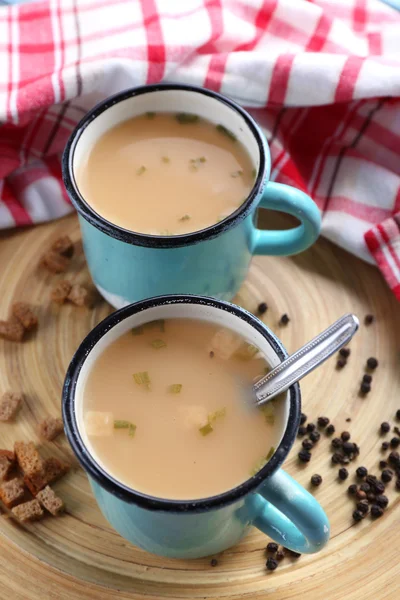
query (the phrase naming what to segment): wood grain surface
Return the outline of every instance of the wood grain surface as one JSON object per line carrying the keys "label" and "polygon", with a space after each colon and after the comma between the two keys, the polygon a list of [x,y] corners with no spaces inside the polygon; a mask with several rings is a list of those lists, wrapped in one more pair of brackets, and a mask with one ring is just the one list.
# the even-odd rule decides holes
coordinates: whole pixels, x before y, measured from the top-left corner
{"label": "wood grain surface", "polygon": [[[395,490],[393,481],[388,488],[390,504],[383,518],[373,522],[369,517],[356,526],[352,521],[353,505],[345,491],[353,481],[355,468],[362,464],[377,474],[382,439],[377,431],[382,420],[394,421],[395,411],[400,408],[400,310],[377,270],[322,239],[311,250],[292,258],[259,257],[253,260],[248,279],[236,301],[252,311],[264,299],[269,307],[264,320],[281,338],[289,351],[293,351],[345,312],[355,312],[363,323],[364,314],[373,313],[377,322],[367,328],[363,325],[351,345],[352,352],[346,367],[338,373],[333,358],[302,382],[303,410],[312,418],[322,415],[330,417],[338,431],[348,429],[362,450],[359,459],[350,465],[350,478],[342,484],[337,481],[337,468],[330,466],[329,440],[323,435],[308,466],[299,466],[296,456],[300,443],[298,439],[285,465],[286,469],[308,488],[312,473],[321,473],[325,481],[314,493],[328,514],[332,527],[332,537],[326,549],[316,555],[284,560],[275,573],[267,573],[265,567],[267,538],[255,530],[238,545],[218,556],[218,565],[212,569],[209,559],[191,560],[169,560],[149,554],[131,545],[112,530],[97,508],[84,473],[79,467],[64,437],[42,446],[43,454],[52,454],[69,461],[73,466],[72,472],[56,486],[68,506],[66,514],[59,518],[48,517],[36,524],[20,526],[4,512],[0,518],[0,600],[155,599],[173,598],[290,600],[303,597],[313,600],[395,599],[400,597],[399,571],[400,493]],[[38,443],[37,424],[48,415],[59,415],[61,389],[66,368],[81,339],[112,309],[102,300],[91,310],[71,306],[53,307],[49,298],[51,287],[60,277],[41,272],[35,267],[40,255],[59,235],[68,233],[77,244],[78,252],[66,277],[74,281],[90,283],[83,256],[77,219],[73,216],[54,223],[0,235],[0,318],[6,318],[12,301],[27,300],[38,307],[40,323],[38,331],[21,344],[0,341],[0,394],[9,389],[24,391],[26,403],[15,424],[0,424],[0,447],[10,448],[16,439],[32,439]],[[377,356],[380,364],[374,376],[372,393],[364,400],[358,396],[359,385],[368,356]],[[291,320],[287,327],[279,327],[278,322],[282,313],[288,313]]]}

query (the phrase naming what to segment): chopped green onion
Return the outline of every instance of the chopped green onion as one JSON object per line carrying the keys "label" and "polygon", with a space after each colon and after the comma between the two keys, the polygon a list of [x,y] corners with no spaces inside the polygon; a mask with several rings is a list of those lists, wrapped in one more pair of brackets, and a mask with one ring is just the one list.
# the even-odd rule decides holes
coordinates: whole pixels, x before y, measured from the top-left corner
{"label": "chopped green onion", "polygon": [[219,123],[216,127],[217,131],[218,131],[224,135],[229,138],[233,141],[237,141],[236,135],[224,126],[220,124]]}
{"label": "chopped green onion", "polygon": [[266,457],[266,460],[269,461],[271,457],[272,457],[275,451],[275,449],[272,445]]}
{"label": "chopped green onion", "polygon": [[142,325],[137,327],[136,327],[131,330],[133,335],[139,335],[143,334],[144,330],[144,326]]}
{"label": "chopped green onion", "polygon": [[199,429],[200,433],[204,436],[205,436],[212,432],[213,430],[212,424],[208,423],[200,428]]}
{"label": "chopped green onion", "polygon": [[259,460],[250,473],[253,477],[255,475],[265,466],[266,462],[264,458]]}
{"label": "chopped green onion", "polygon": [[134,373],[133,376],[134,380],[136,384],[146,386],[148,389],[150,385],[150,379],[149,375],[147,371],[143,372]]}
{"label": "chopped green onion", "polygon": [[156,349],[160,349],[167,346],[166,342],[161,339],[156,339],[151,342],[152,347]]}
{"label": "chopped green onion", "polygon": [[129,437],[134,437],[136,430],[137,426],[135,424],[131,423],[130,422],[129,429],[128,433]]}
{"label": "chopped green onion", "polygon": [[183,222],[191,219],[190,215],[186,214],[184,215],[180,218],[179,219],[180,222]]}
{"label": "chopped green onion", "polygon": [[161,161],[162,159],[162,162],[167,164],[168,163],[170,162],[170,158],[167,156],[162,156]]}
{"label": "chopped green onion", "polygon": [[137,171],[136,174],[139,176],[145,173],[146,171],[146,167],[142,165]]}
{"label": "chopped green onion", "polygon": [[131,424],[129,421],[125,420],[114,420],[114,428],[117,429],[127,429],[129,428]]}
{"label": "chopped green onion", "polygon": [[264,375],[266,375],[270,372],[270,368],[268,367],[264,367]]}
{"label": "chopped green onion", "polygon": [[213,423],[219,418],[226,416],[226,407],[223,407],[223,408],[216,411],[208,415],[208,421],[209,423]]}
{"label": "chopped green onion", "polygon": [[199,119],[198,115],[197,115],[190,113],[177,113],[175,117],[177,121],[181,124],[188,124],[197,122]]}
{"label": "chopped green onion", "polygon": [[155,112],[146,112],[146,117],[151,120],[155,118],[156,114]]}
{"label": "chopped green onion", "polygon": [[269,424],[273,425],[275,421],[275,417],[274,406],[271,402],[268,402],[260,407],[260,411],[264,414],[266,422]]}
{"label": "chopped green onion", "polygon": [[243,175],[243,171],[242,170],[238,170],[236,171],[231,173],[231,177],[234,178],[241,177]]}
{"label": "chopped green onion", "polygon": [[241,360],[250,360],[259,352],[258,348],[251,344],[244,342],[234,354],[234,358],[235,357]]}
{"label": "chopped green onion", "polygon": [[168,387],[168,392],[173,394],[177,394],[181,392],[182,388],[182,384],[173,384]]}
{"label": "chopped green onion", "polygon": [[206,157],[203,156],[198,159],[200,163],[205,163],[206,161]]}

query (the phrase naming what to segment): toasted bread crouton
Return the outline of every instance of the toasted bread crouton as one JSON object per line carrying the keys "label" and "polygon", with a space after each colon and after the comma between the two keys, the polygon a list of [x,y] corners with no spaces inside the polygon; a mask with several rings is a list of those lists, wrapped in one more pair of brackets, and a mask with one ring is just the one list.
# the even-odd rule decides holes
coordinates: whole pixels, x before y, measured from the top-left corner
{"label": "toasted bread crouton", "polygon": [[0,321],[0,337],[7,340],[17,342],[21,342],[24,336],[25,330],[21,323],[15,318],[12,318],[7,321]]}
{"label": "toasted bread crouton", "polygon": [[50,486],[47,486],[37,494],[37,498],[43,507],[54,516],[56,516],[62,512],[64,508],[64,504],[61,498],[57,496]]}
{"label": "toasted bread crouton", "polygon": [[44,463],[43,471],[30,475],[24,477],[24,482],[33,495],[36,495],[41,490],[49,484],[59,479],[69,471],[69,465],[63,463],[56,458],[50,456]]}
{"label": "toasted bread crouton", "polygon": [[7,507],[11,508],[23,500],[25,495],[25,488],[23,480],[20,478],[15,478],[11,480],[4,482],[0,485],[0,498]]}
{"label": "toasted bread crouton", "polygon": [[78,284],[74,284],[68,296],[68,300],[77,306],[85,306],[90,307],[93,303],[93,297],[86,288]]}
{"label": "toasted bread crouton", "polygon": [[0,421],[8,421],[13,420],[20,409],[22,405],[23,399],[23,395],[11,392],[6,392],[2,397],[0,401]]}
{"label": "toasted bread crouton", "polygon": [[37,317],[29,305],[29,304],[22,302],[15,302],[12,307],[12,313],[15,318],[21,323],[25,330],[30,330],[34,329],[37,325],[38,321]]}
{"label": "toasted bread crouton", "polygon": [[51,292],[51,297],[52,301],[58,304],[63,304],[68,298],[70,291],[71,293],[72,285],[68,280],[63,280],[58,282]]}
{"label": "toasted bread crouton", "polygon": [[35,499],[32,500],[19,505],[12,509],[12,513],[19,521],[24,522],[39,520],[44,514],[39,502]]}
{"label": "toasted bread crouton", "polygon": [[65,235],[56,240],[51,247],[51,250],[66,257],[70,258],[73,256],[74,250],[73,242],[68,235]]}
{"label": "toasted bread crouton", "polygon": [[48,417],[39,424],[39,433],[40,437],[50,441],[54,439],[63,432],[64,428],[63,427],[63,422],[61,418]]}
{"label": "toasted bread crouton", "polygon": [[[15,456],[12,453],[5,450],[0,450],[0,481],[5,481],[9,479],[12,472],[16,464]],[[12,459],[10,455],[14,457]]]}
{"label": "toasted bread crouton", "polygon": [[66,271],[70,263],[70,259],[57,252],[50,250],[43,255],[40,261],[40,266],[45,268],[52,273],[61,273]]}
{"label": "toasted bread crouton", "polygon": [[18,463],[23,473],[28,477],[39,475],[43,476],[45,464],[38,452],[33,442],[15,442],[14,449]]}

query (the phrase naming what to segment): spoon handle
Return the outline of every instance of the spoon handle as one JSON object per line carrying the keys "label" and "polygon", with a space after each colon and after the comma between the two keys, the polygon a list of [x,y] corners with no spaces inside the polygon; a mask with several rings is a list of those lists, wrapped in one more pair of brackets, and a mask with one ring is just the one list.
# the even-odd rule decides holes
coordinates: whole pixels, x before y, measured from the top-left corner
{"label": "spoon handle", "polygon": [[254,384],[254,390],[256,397],[256,404],[261,405],[287,389],[321,364],[342,347],[347,344],[356,332],[359,326],[358,318],[352,314],[346,314],[321,333],[294,353]]}

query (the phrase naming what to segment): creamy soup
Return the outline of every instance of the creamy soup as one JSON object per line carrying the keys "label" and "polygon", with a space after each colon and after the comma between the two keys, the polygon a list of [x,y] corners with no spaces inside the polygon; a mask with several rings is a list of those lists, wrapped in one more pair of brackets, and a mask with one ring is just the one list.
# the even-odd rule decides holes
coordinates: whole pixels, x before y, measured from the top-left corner
{"label": "creamy soup", "polygon": [[203,321],[188,319],[170,319],[152,322],[128,332],[105,348],[92,367],[83,390],[83,422],[91,452],[105,470],[129,487],[156,497],[181,500],[209,497],[232,489],[252,476],[271,458],[282,434],[280,398],[274,401],[261,410],[254,407],[249,400],[253,380],[269,370],[266,361],[257,349],[231,331]]}
{"label": "creamy soup", "polygon": [[141,233],[157,235],[177,235],[204,229],[220,221],[238,209],[248,196],[255,179],[254,165],[244,147],[225,127],[211,123],[190,114],[148,113],[124,122],[110,129],[98,139],[76,173],[78,187],[86,202],[100,215],[110,222],[129,230]]}

